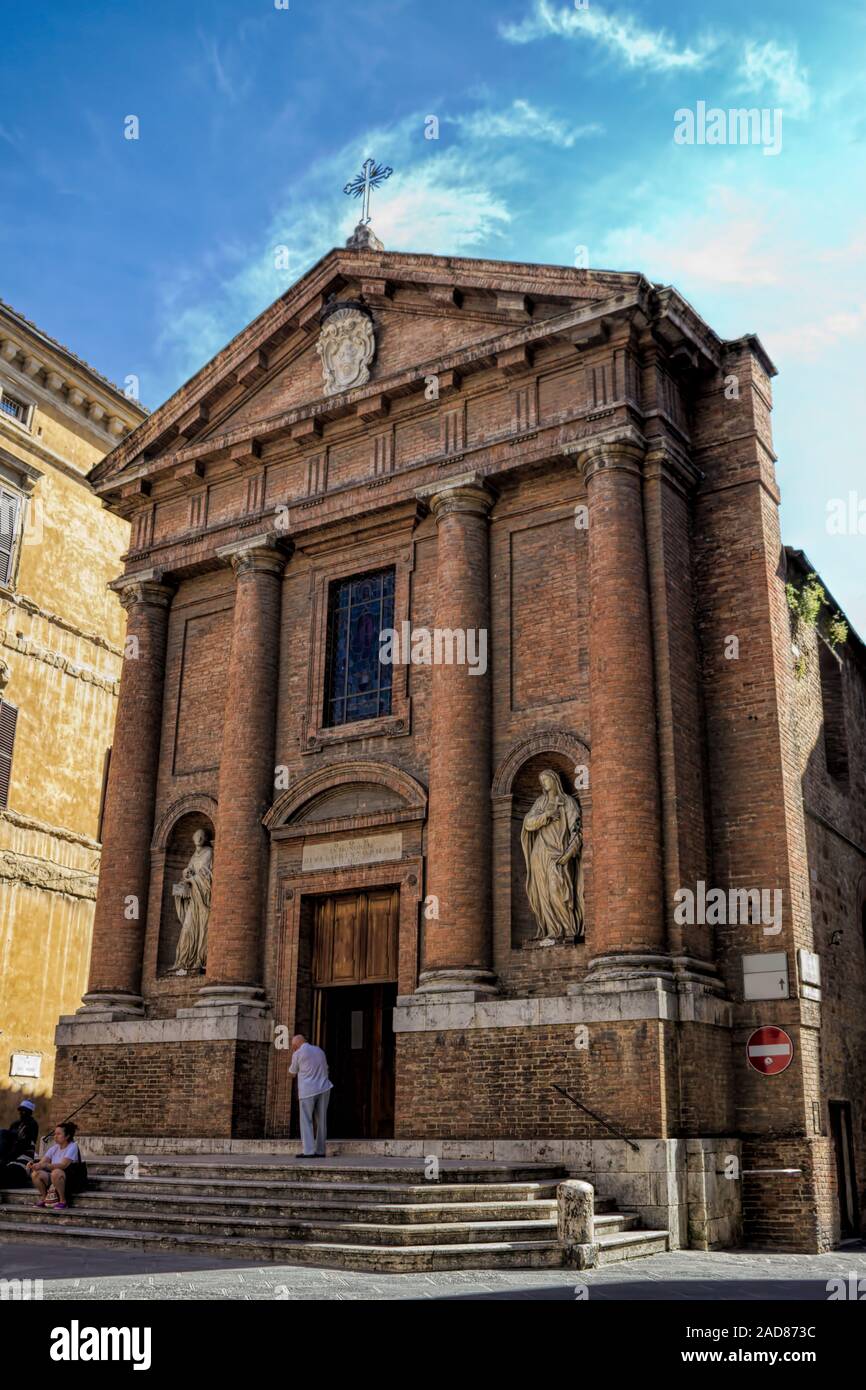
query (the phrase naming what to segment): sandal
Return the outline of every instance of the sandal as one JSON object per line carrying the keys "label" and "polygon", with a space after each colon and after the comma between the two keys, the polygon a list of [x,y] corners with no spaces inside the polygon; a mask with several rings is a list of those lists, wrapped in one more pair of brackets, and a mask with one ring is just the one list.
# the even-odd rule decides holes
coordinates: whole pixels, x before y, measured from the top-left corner
{"label": "sandal", "polygon": [[35,1202],[35,1206],[39,1208],[44,1208],[48,1205],[47,1201],[45,1199]]}
{"label": "sandal", "polygon": [[52,1205],[51,1209],[55,1211],[64,1211],[68,1209],[68,1204],[64,1201],[62,1202],[57,1202]]}

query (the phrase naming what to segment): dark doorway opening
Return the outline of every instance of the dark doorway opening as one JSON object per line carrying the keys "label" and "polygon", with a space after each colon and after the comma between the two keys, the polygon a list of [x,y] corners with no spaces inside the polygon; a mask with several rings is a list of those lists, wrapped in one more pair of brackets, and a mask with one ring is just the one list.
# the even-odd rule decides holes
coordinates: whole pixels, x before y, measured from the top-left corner
{"label": "dark doorway opening", "polygon": [[391,1138],[394,1133],[395,1047],[392,1012],[396,1002],[397,986],[394,982],[354,986],[335,986],[315,990],[316,1034],[328,1057],[330,1077],[334,1085],[329,1106],[328,1130],[336,1138]]}
{"label": "dark doorway opening", "polygon": [[853,1141],[852,1108],[849,1101],[829,1101],[829,1114],[836,1161],[837,1183],[840,1219],[840,1234],[843,1239],[859,1236],[859,1215]]}
{"label": "dark doorway opening", "polygon": [[[299,952],[296,1028],[326,1051],[332,1088],[328,1113],[328,1134],[337,1139],[391,1138],[394,1134],[395,1084],[395,1041],[392,1018],[397,996],[397,960],[400,890],[394,885],[376,886],[362,890],[312,897],[303,920]],[[299,1134],[296,1086],[292,1096],[292,1134]]]}

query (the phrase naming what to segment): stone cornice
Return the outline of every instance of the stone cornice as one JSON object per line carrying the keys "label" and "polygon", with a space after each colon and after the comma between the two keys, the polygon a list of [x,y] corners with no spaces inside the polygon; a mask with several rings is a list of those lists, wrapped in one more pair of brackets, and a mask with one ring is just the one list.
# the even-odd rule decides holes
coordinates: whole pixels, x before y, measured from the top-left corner
{"label": "stone cornice", "polygon": [[[246,531],[254,534],[273,526],[276,512],[281,513],[281,534],[306,554],[319,544],[306,538],[321,532],[327,549],[327,531],[350,525],[369,531],[381,526],[391,528],[387,518],[399,510],[406,514],[399,524],[413,526],[418,520],[419,492],[442,490],[451,480],[464,476],[470,456],[474,475],[495,486],[497,476],[578,454],[596,437],[598,420],[618,420],[624,427],[630,418],[624,401],[600,411],[579,414],[561,423],[531,431],[531,435],[510,433],[469,446],[457,457],[434,456],[413,460],[387,476],[387,486],[372,488],[370,478],[355,479],[315,496],[291,498],[257,514],[227,518],[191,536],[184,532],[127,554],[128,572],[114,587],[135,578],[148,564],[176,578],[219,568],[224,562],[217,554],[219,536],[242,537]],[[430,480],[427,486],[415,480],[426,476]]]}
{"label": "stone cornice", "polygon": [[81,846],[98,853],[102,851],[100,842],[67,828],[53,825],[9,808],[2,808],[0,812],[0,821],[8,822],[18,828],[46,834],[56,839]]}
{"label": "stone cornice", "polygon": [[55,613],[43,608],[27,596],[13,589],[0,585],[0,608],[4,602],[44,621],[119,658],[123,655],[122,649],[108,642],[102,635],[88,631]]}
{"label": "stone cornice", "polygon": [[[336,420],[355,414],[370,398],[396,399],[424,391],[426,377],[455,371],[461,377],[497,366],[497,359],[514,349],[556,340],[573,342],[576,348],[585,344],[590,327],[614,316],[629,316],[643,307],[635,295],[622,295],[613,300],[579,306],[537,323],[525,324],[380,379],[373,380],[363,387],[329,397],[322,396],[274,416],[244,424],[151,461],[133,458],[129,466],[106,475],[99,465],[91,474],[97,491],[111,505],[117,505],[121,488],[195,460],[224,457],[240,446],[254,442],[258,448],[275,439],[291,437],[294,428],[306,422]],[[120,457],[116,449],[112,459]]]}
{"label": "stone cornice", "polygon": [[11,881],[26,887],[83,899],[95,900],[98,877],[96,873],[78,871],[40,858],[4,849],[0,851],[0,880]]}
{"label": "stone cornice", "polygon": [[0,378],[5,376],[26,395],[52,407],[68,418],[77,432],[85,431],[91,434],[102,444],[114,445],[120,436],[130,433],[147,414],[138,404],[119,393],[109,384],[82,370],[80,365],[38,334],[21,325],[16,316],[10,320],[0,305]]}
{"label": "stone cornice", "polygon": [[[69,479],[75,482],[92,495],[96,495],[87,475],[59,455],[45,446],[39,438],[16,424],[0,412],[0,436],[23,451],[50,465]],[[7,466],[28,467],[26,462],[13,452],[4,450],[5,457],[10,460],[15,459],[14,465],[10,462]]]}
{"label": "stone cornice", "polygon": [[76,662],[64,654],[56,652],[42,646],[28,637],[20,637],[2,629],[0,633],[0,644],[7,649],[35,659],[63,672],[69,676],[95,686],[115,696],[119,694],[119,679],[103,675]]}
{"label": "stone cornice", "polygon": [[140,454],[155,447],[158,441],[178,435],[173,421],[199,403],[207,403],[229,379],[237,380],[252,352],[276,345],[298,330],[309,331],[325,306],[325,294],[353,280],[421,287],[435,282],[494,293],[498,290],[551,299],[592,301],[609,300],[626,291],[645,300],[651,291],[648,281],[635,272],[581,271],[574,268],[388,252],[335,248],[253,321],[93,470],[93,481],[100,491],[104,482],[122,472]]}

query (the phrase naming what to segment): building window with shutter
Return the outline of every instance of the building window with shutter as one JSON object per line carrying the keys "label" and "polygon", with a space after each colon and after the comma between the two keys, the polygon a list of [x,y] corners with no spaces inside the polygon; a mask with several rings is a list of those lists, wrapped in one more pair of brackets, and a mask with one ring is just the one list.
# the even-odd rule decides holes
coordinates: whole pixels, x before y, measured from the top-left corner
{"label": "building window with shutter", "polygon": [[5,809],[8,805],[8,800],[18,711],[15,707],[4,701],[0,701],[0,808]]}
{"label": "building window with shutter", "polygon": [[391,715],[393,665],[379,661],[381,630],[393,628],[394,612],[395,570],[390,569],[356,576],[333,583],[329,592],[327,653],[324,724],[329,727]]}
{"label": "building window with shutter", "polygon": [[0,484],[0,584],[11,584],[13,579],[14,561],[19,522],[21,515],[21,496]]}
{"label": "building window with shutter", "polygon": [[32,408],[31,404],[0,385],[0,411],[5,416],[14,420],[25,428],[29,427]]}

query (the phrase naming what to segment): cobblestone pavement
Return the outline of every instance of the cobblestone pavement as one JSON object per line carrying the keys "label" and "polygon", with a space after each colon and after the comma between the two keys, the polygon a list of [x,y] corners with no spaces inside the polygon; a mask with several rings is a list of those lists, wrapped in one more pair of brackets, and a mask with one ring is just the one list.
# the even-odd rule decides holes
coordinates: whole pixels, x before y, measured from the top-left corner
{"label": "cobblestone pavement", "polygon": [[862,1294],[866,1297],[866,1241],[823,1255],[792,1255],[749,1252],[669,1252],[578,1274],[559,1270],[496,1271],[470,1270],[447,1273],[391,1275],[236,1263],[177,1255],[171,1252],[147,1253],[109,1249],[81,1251],[61,1246],[0,1243],[0,1278],[43,1278],[45,1300],[301,1300],[490,1299],[575,1300],[579,1281],[586,1285],[590,1300],[828,1300],[827,1280],[840,1277],[864,1280]]}

